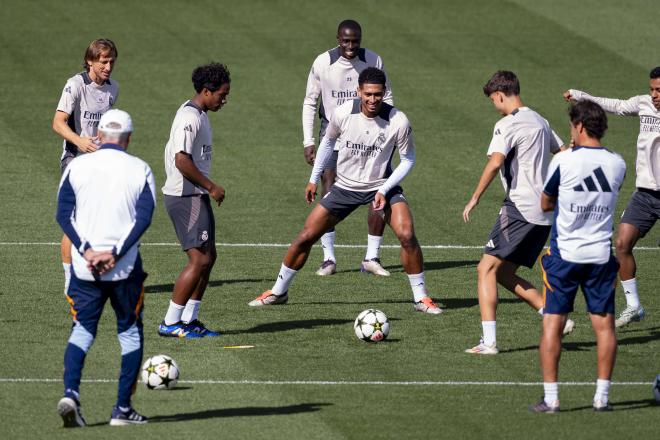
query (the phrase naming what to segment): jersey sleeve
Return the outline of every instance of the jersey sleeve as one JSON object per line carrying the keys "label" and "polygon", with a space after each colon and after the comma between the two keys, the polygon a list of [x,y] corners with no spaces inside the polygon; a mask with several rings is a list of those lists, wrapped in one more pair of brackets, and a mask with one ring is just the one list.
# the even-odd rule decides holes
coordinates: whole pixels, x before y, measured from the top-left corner
{"label": "jersey sleeve", "polygon": [[172,130],[172,134],[174,149],[174,154],[181,152],[192,155],[194,141],[200,128],[200,123],[199,119],[184,113],[181,118],[177,118],[175,125]]}
{"label": "jersey sleeve", "polygon": [[414,157],[415,153],[415,146],[414,139],[411,126],[409,121],[405,115],[401,114],[400,115],[402,118],[401,125],[398,130],[397,141],[397,147],[400,155],[405,156],[409,156]]}
{"label": "jersey sleeve", "polygon": [[500,153],[506,156],[515,147],[512,132],[513,131],[508,129],[508,126],[503,123],[501,119],[495,126],[492,138],[488,150],[487,154],[489,157],[494,153]]}
{"label": "jersey sleeve", "polygon": [[382,70],[386,75],[386,88],[384,96],[382,100],[390,105],[394,106],[394,101],[393,94],[390,81],[384,66],[384,64],[380,56],[377,56],[376,67]]}
{"label": "jersey sleeve", "polygon": [[641,101],[644,95],[635,96],[625,100],[600,97],[596,97],[579,90],[570,89],[569,92],[571,96],[576,100],[588,100],[598,104],[607,112],[623,116],[633,116],[638,115]]}
{"label": "jersey sleeve", "polygon": [[79,101],[81,92],[81,85],[73,79],[69,79],[63,88],[62,93],[60,99],[58,103],[57,110],[65,113],[69,115],[73,114],[76,104]]}
{"label": "jersey sleeve", "polygon": [[543,192],[547,195],[551,197],[557,197],[559,192],[559,186],[561,177],[560,172],[560,155],[553,158],[549,166],[548,171],[547,177],[545,182]]}
{"label": "jersey sleeve", "polygon": [[320,72],[320,66],[319,59],[317,58],[311,68],[308,77],[305,96],[303,103],[302,112],[303,140],[303,146],[315,145],[315,139],[313,134],[315,115],[321,90]]}
{"label": "jersey sleeve", "polygon": [[557,153],[564,144],[561,138],[557,135],[555,131],[551,129],[550,147],[550,151],[553,153]]}

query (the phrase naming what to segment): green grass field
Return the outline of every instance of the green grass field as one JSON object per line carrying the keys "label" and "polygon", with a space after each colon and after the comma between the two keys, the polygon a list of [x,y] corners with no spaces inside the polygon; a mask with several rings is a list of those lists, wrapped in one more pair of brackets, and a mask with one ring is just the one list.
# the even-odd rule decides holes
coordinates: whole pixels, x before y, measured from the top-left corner
{"label": "green grass field", "polygon": [[[496,114],[480,88],[496,69],[511,69],[521,78],[523,100],[546,117],[564,140],[569,137],[562,92],[575,87],[603,96],[626,97],[646,93],[649,69],[658,64],[653,1],[556,1],[310,1],[180,2],[156,0],[107,2],[76,0],[64,3],[40,1],[8,1],[0,18],[0,80],[4,85],[0,98],[0,201],[0,320],[5,338],[0,346],[0,424],[3,438],[271,438],[275,439],[396,438],[653,438],[660,427],[659,408],[652,399],[650,383],[660,371],[659,227],[640,242],[637,257],[640,295],[649,317],[619,332],[619,352],[611,395],[615,412],[595,415],[591,410],[595,376],[595,343],[581,297],[576,303],[576,330],[565,342],[560,372],[560,393],[562,413],[552,416],[529,414],[526,407],[542,395],[537,346],[541,326],[538,314],[503,291],[498,316],[498,357],[471,357],[462,351],[477,342],[481,331],[476,294],[476,267],[503,195],[496,180],[466,226],[460,216],[481,171]],[[115,397],[120,358],[112,311],[106,310],[84,372],[83,411],[91,427],[64,431],[55,408],[61,393],[62,358],[71,323],[64,297],[58,244],[62,233],[54,219],[61,141],[49,128],[64,81],[78,71],[85,46],[100,35],[114,39],[120,54],[113,77],[122,85],[117,107],[132,113],[135,129],[130,151],[151,163],[159,188],[164,183],[163,152],[175,110],[193,94],[189,74],[195,66],[216,59],[229,65],[233,81],[228,105],[211,117],[215,149],[212,174],[227,190],[226,202],[215,213],[218,225],[219,254],[200,317],[224,336],[196,341],[165,340],[155,334],[166,309],[174,279],[185,262],[160,197],[153,225],[143,239],[142,253],[148,275],[145,306],[145,355],[167,353],[176,359],[183,373],[178,388],[170,392],[153,392],[140,385],[133,400],[137,409],[152,419],[149,425],[112,430],[107,424]],[[428,286],[447,311],[437,318],[412,312],[409,284],[399,263],[395,237],[387,230],[382,262],[393,273],[389,280],[362,275],[358,270],[366,238],[366,210],[361,209],[338,227],[339,257],[339,274],[324,280],[313,275],[322,253],[317,247],[292,286],[289,305],[265,310],[251,310],[245,303],[272,285],[286,247],[309,212],[302,195],[310,170],[302,156],[300,112],[308,72],[315,55],[333,46],[337,22],[350,17],[363,24],[363,45],[383,56],[398,106],[407,114],[415,130],[419,163],[403,184],[415,216],[417,234],[424,248]],[[604,144],[625,156],[629,171],[617,209],[620,214],[633,190],[638,119],[612,117]],[[353,336],[352,321],[361,310],[372,307],[386,311],[392,323],[390,338],[381,344],[364,344]],[[520,272],[539,286],[539,268]],[[253,349],[231,350],[223,346],[251,344]]]}

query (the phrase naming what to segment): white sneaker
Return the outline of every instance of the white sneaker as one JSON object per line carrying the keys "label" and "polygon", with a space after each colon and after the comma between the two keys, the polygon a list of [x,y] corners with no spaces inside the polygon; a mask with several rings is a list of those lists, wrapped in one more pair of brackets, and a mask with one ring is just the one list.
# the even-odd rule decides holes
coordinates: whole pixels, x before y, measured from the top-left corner
{"label": "white sneaker", "polygon": [[260,295],[256,298],[247,304],[252,307],[256,307],[272,305],[283,304],[287,303],[288,299],[288,293],[286,292],[282,295],[275,295],[271,290],[267,290]]}
{"label": "white sneaker", "polygon": [[320,267],[316,272],[316,275],[321,276],[328,276],[336,273],[336,262],[332,260],[325,260]]}
{"label": "white sneaker", "polygon": [[594,400],[593,405],[593,410],[596,412],[608,412],[613,410],[613,409],[612,405],[608,402],[604,402],[600,400]]}
{"label": "white sneaker", "polygon": [[482,339],[480,339],[480,343],[476,346],[465,350],[466,353],[474,354],[489,355],[494,355],[499,353],[499,351],[495,344],[491,345],[486,345]]}
{"label": "white sneaker", "polygon": [[81,410],[79,405],[73,398],[67,397],[62,397],[58,403],[57,410],[63,421],[63,426],[68,428],[73,427],[83,427],[87,425],[82,415]]}
{"label": "white sneaker", "polygon": [[573,332],[575,326],[575,322],[572,320],[571,319],[567,319],[563,331],[563,336],[569,335],[569,334]]}
{"label": "white sneaker", "polygon": [[626,307],[622,312],[615,322],[615,327],[622,327],[627,325],[633,321],[637,322],[642,320],[645,315],[645,311],[641,305],[637,307]]}
{"label": "white sneaker", "polygon": [[424,313],[437,315],[442,313],[442,309],[435,304],[431,298],[427,296],[422,299],[422,300],[418,302],[414,302],[414,310]]}
{"label": "white sneaker", "polygon": [[374,258],[370,260],[362,260],[360,271],[365,273],[369,273],[380,276],[386,276],[384,277],[390,276],[390,272],[383,268],[380,262],[380,258]]}

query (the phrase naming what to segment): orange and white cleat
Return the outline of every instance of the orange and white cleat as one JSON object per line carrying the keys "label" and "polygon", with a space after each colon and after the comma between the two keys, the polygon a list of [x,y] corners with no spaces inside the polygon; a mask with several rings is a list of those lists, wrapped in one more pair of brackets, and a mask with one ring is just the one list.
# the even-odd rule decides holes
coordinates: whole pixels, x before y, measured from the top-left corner
{"label": "orange and white cleat", "polygon": [[427,296],[420,301],[414,303],[414,310],[424,313],[437,315],[442,313],[444,311],[440,307],[435,304],[431,298]]}
{"label": "orange and white cleat", "polygon": [[256,298],[247,304],[252,307],[257,307],[271,305],[283,304],[287,303],[288,299],[288,293],[286,292],[281,295],[277,295],[271,290],[267,290]]}

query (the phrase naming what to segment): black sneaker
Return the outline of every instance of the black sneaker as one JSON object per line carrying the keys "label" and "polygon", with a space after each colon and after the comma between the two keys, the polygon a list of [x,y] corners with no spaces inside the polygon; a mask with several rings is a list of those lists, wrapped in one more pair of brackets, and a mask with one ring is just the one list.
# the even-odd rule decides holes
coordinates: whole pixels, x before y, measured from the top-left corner
{"label": "black sneaker", "polygon": [[552,406],[547,404],[543,398],[541,398],[540,402],[534,405],[529,406],[529,411],[536,413],[550,413],[548,414],[556,413],[560,411],[559,401],[557,399]]}
{"label": "black sneaker", "polygon": [[57,409],[60,416],[62,417],[65,428],[82,427],[86,426],[86,423],[82,415],[79,402],[78,402],[72,397],[65,396],[58,401]]}
{"label": "black sneaker", "polygon": [[122,426],[134,424],[145,424],[148,422],[148,418],[139,414],[130,406],[127,411],[123,411],[118,407],[114,405],[112,412],[111,419],[109,424],[112,426]]}

